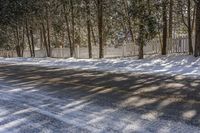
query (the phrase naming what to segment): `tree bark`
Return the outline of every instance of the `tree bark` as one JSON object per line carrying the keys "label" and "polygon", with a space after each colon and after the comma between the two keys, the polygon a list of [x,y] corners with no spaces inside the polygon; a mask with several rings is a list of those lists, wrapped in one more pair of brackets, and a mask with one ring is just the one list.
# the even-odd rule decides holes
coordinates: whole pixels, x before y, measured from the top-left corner
{"label": "tree bark", "polygon": [[192,39],[192,30],[191,17],[191,2],[192,1],[188,0],[188,38],[189,50],[189,54],[192,55],[193,53]]}
{"label": "tree bark", "polygon": [[168,36],[169,40],[168,38],[169,42],[168,44],[169,46],[169,50],[172,50],[172,46],[173,42],[172,43],[173,39],[172,41],[173,37],[173,14],[174,0],[170,0],[169,3],[169,25]]}
{"label": "tree bark", "polygon": [[139,29],[139,35],[138,39],[139,51],[139,57],[137,58],[142,59],[144,58],[144,55],[143,48],[145,44],[144,41],[144,36],[143,32],[144,28],[143,24],[140,24]]}
{"label": "tree bark", "polygon": [[70,57],[73,57],[74,56],[74,52],[72,44],[71,36],[70,27],[69,23],[68,16],[66,13],[66,8],[64,4],[63,6],[64,12],[65,16],[64,14],[66,23],[67,31],[68,38],[70,49]]}
{"label": "tree bark", "polygon": [[196,3],[196,12],[197,10],[196,15],[196,25],[195,29],[196,27],[195,41],[195,51],[194,56],[196,57],[200,56],[200,11],[199,13],[200,9],[200,0],[197,0]]}
{"label": "tree bark", "polygon": [[22,37],[21,50],[21,55],[23,58],[24,54],[24,50],[25,36],[25,29],[23,24],[22,31]]}
{"label": "tree bark", "polygon": [[91,30],[94,43],[95,46],[97,46],[96,42],[96,38],[94,33],[94,29],[92,25],[91,27]]}
{"label": "tree bark", "polygon": [[44,41],[44,44],[48,58],[50,55],[49,50],[47,42],[46,33],[46,31],[44,23],[42,23],[42,28]]}
{"label": "tree bark", "polygon": [[49,11],[47,6],[46,9],[46,15],[47,19],[46,17],[47,29],[47,43],[48,49],[49,51],[47,56],[50,57],[51,55],[51,47],[50,34],[50,30],[49,17]]}
{"label": "tree bark", "polygon": [[123,3],[124,3],[125,13],[127,20],[126,20],[128,23],[128,27],[131,37],[133,45],[134,47],[134,36],[132,28],[131,19],[129,16],[128,8],[128,4],[127,0],[124,0]]}
{"label": "tree bark", "polygon": [[86,4],[86,8],[87,12],[86,10],[87,14],[87,25],[88,39],[88,50],[89,58],[92,58],[92,52],[91,37],[91,27],[90,14],[91,16],[90,9],[90,0],[85,0]]}
{"label": "tree bark", "polygon": [[103,0],[97,0],[98,14],[98,26],[99,40],[99,58],[104,58],[104,52],[103,37]]}
{"label": "tree bark", "polygon": [[32,56],[35,57],[35,49],[34,38],[33,31],[33,27],[31,25],[30,30],[31,41],[32,49]]}
{"label": "tree bark", "polygon": [[44,45],[43,44],[43,33],[41,27],[40,30],[40,49],[42,50]]}
{"label": "tree bark", "polygon": [[29,49],[31,57],[33,57],[32,50],[32,48],[29,34],[29,30],[28,23],[28,19],[26,17],[26,24],[25,22],[26,28],[26,34],[28,42]]}
{"label": "tree bark", "polygon": [[72,49],[71,50],[73,51],[73,55],[74,57],[75,49],[75,26],[74,13],[74,5],[73,0],[70,0],[71,13],[71,17],[72,21],[71,19],[72,25],[72,31],[71,29],[72,36],[72,40],[71,41],[72,45]]}
{"label": "tree bark", "polygon": [[163,14],[163,17],[162,15],[163,19],[163,38],[162,51],[162,55],[166,55],[167,53],[167,35],[168,37],[167,30],[168,26],[167,25],[167,6],[166,2],[163,2],[162,7],[163,5],[163,10],[162,8],[163,12],[162,10]]}
{"label": "tree bark", "polygon": [[16,26],[16,39],[17,41],[16,50],[18,57],[22,57],[21,54],[20,40],[19,32],[19,28],[20,27]]}
{"label": "tree bark", "polygon": [[170,0],[170,4],[169,13],[169,38],[172,39],[173,25],[173,5],[174,1],[172,0]]}

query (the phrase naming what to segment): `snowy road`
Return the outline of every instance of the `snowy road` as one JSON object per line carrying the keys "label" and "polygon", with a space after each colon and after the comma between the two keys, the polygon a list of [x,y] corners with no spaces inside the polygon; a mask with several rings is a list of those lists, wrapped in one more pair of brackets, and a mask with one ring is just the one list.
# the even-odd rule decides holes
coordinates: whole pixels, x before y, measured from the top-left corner
{"label": "snowy road", "polygon": [[71,132],[75,133],[88,132],[102,133],[123,132],[127,133],[131,132],[150,133],[172,133],[176,132],[187,133],[192,132],[196,133],[200,132],[200,78],[190,78],[182,76],[168,76],[128,74],[114,74],[102,72],[88,71],[63,70],[58,68],[51,68],[23,65],[0,65],[0,132],[15,132],[19,133],[24,132],[42,132],[46,133],[53,132]]}

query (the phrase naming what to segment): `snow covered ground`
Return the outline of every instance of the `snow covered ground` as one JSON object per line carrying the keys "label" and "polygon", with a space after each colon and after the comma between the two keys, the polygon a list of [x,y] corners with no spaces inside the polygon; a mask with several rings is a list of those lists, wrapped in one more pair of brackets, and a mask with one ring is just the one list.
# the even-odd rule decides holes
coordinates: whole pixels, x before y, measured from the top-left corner
{"label": "snow covered ground", "polygon": [[171,55],[165,56],[155,55],[146,57],[144,60],[137,60],[137,57],[126,58],[108,59],[76,59],[72,58],[68,59],[38,58],[0,58],[0,62],[1,64],[8,63],[22,64],[35,65],[53,67],[57,67],[67,69],[71,69],[92,70],[104,71],[115,72],[128,72],[151,73],[167,74],[176,75],[198,76],[200,76],[200,58],[196,58],[192,56],[184,55],[179,55],[173,54]]}
{"label": "snow covered ground", "polygon": [[[163,119],[159,117],[160,113],[156,109],[152,111],[148,111],[147,113],[141,113],[131,110],[132,111],[126,110],[118,102],[116,106],[105,106],[106,101],[110,105],[111,101],[106,98],[112,95],[106,95],[97,100],[101,102],[93,102],[92,100],[96,95],[83,96],[82,98],[77,98],[74,94],[80,96],[84,91],[73,93],[72,90],[80,87],[80,85],[74,86],[69,86],[57,83],[57,87],[50,84],[43,87],[43,83],[51,80],[46,80],[50,77],[44,76],[48,73],[43,73],[44,78],[48,78],[42,82],[32,79],[34,74],[29,70],[23,78],[19,79],[16,75],[21,75],[16,72],[19,71],[14,64],[15,68],[5,73],[3,68],[1,69],[0,88],[0,133],[17,132],[15,133],[28,132],[30,133],[35,132],[82,132],[95,132],[100,133],[109,132],[123,132],[127,133],[131,132],[148,133],[187,133],[191,132],[198,133],[200,132],[200,128],[181,121],[174,121],[170,119]],[[200,76],[200,59],[184,55],[171,55],[167,57],[155,56],[150,56],[143,60],[138,60],[134,58],[91,60],[64,59],[40,58],[0,58],[0,63],[4,64],[9,63],[13,63],[18,64],[54,67],[58,67],[64,69],[82,69],[106,71],[117,72],[129,72],[152,73],[179,74],[196,76]],[[145,104],[155,100],[155,98],[144,98],[131,95],[131,97],[127,99],[134,103],[140,100],[140,104]],[[178,99],[171,99],[169,98],[159,102],[160,105],[168,105],[168,103],[173,103]],[[194,115],[200,111],[191,110],[185,114],[189,116],[189,117]],[[50,79],[60,78],[61,74],[56,76]],[[55,93],[55,88],[60,88],[60,90]],[[87,86],[82,86],[80,90],[81,90]],[[103,96],[102,91],[99,96]],[[81,81],[84,82],[85,78]],[[175,112],[176,110],[171,111]]]}

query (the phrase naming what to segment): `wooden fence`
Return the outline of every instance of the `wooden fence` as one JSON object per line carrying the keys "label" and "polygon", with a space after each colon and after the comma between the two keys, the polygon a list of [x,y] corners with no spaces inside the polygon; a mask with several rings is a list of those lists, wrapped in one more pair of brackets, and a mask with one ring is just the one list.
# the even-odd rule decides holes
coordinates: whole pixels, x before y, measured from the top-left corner
{"label": "wooden fence", "polygon": [[[116,47],[112,46],[108,46],[104,47],[104,52],[105,58],[119,57],[123,57],[134,56],[138,55],[138,46],[128,43],[129,44],[124,44],[121,46]],[[188,38],[186,37],[178,37],[180,38],[175,38],[171,40],[168,40],[168,42],[167,49],[168,53],[187,53],[189,48],[188,45]],[[146,44],[146,45],[144,48],[144,54],[157,54],[161,53],[161,41],[157,38],[153,40],[152,40]],[[69,58],[70,56],[70,52],[69,48],[52,48],[51,53],[51,57],[56,58]],[[89,57],[88,52],[88,48],[86,47],[81,47],[77,46],[75,49],[75,57],[78,58],[87,58]],[[15,51],[0,51],[0,56],[3,57],[17,57],[17,55]],[[46,51],[44,50],[36,50],[35,53],[36,57],[41,58],[46,57]],[[99,49],[98,46],[93,46],[92,49],[93,58],[98,58],[99,53]],[[27,50],[25,50],[24,53],[24,57],[30,57],[30,52]],[[194,43],[194,38],[193,41]]]}

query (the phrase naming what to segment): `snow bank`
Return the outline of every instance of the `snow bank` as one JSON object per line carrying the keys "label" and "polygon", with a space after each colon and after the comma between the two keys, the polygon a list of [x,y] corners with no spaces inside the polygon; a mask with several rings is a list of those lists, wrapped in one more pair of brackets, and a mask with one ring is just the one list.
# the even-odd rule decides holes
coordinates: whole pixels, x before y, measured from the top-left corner
{"label": "snow bank", "polygon": [[10,63],[29,65],[35,65],[51,67],[57,67],[67,69],[71,69],[92,70],[104,71],[115,72],[128,72],[149,73],[149,74],[153,73],[166,74],[179,75],[196,76],[200,76],[200,58],[196,58],[192,56],[184,55],[180,55],[172,54],[174,55],[163,56],[157,55],[149,56],[142,60],[137,60],[137,58],[135,57],[128,58],[106,59],[76,59],[72,58],[66,59],[41,58],[0,58],[0,62],[1,64]]}

